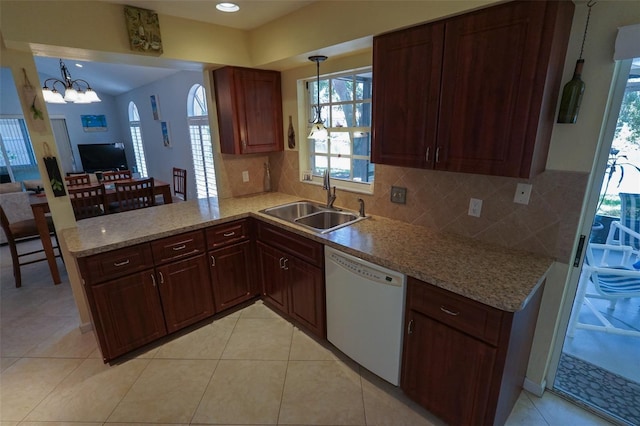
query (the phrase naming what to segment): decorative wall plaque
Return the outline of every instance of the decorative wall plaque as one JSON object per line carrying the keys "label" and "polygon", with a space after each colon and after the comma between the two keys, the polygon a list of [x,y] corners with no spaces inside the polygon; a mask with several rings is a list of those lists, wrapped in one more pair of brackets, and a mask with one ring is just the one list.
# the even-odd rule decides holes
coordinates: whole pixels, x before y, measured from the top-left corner
{"label": "decorative wall plaque", "polygon": [[124,7],[127,28],[131,50],[161,54],[163,51],[159,25],[158,14],[150,10],[129,6]]}

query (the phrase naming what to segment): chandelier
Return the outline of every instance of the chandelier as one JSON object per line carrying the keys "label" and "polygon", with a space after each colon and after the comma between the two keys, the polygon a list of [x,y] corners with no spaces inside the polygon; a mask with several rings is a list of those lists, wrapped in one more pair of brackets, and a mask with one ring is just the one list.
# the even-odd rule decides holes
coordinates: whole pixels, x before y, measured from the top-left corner
{"label": "chandelier", "polygon": [[316,114],[315,120],[311,122],[313,125],[310,132],[308,138],[322,140],[327,139],[328,135],[328,132],[321,117],[320,92],[320,83],[319,68],[320,62],[326,61],[327,57],[322,55],[318,55],[316,56],[312,56],[308,58],[311,61],[316,63],[317,73],[317,81],[316,85],[317,97],[317,105],[315,106]]}
{"label": "chandelier", "polygon": [[[72,79],[70,74],[66,66],[60,58],[60,70],[62,79],[52,78],[46,79],[42,91],[45,102],[58,104],[73,103],[84,104],[98,102],[102,100],[97,96],[96,92],[92,90],[88,82],[82,79]],[[56,85],[60,86],[64,95],[56,89]]]}

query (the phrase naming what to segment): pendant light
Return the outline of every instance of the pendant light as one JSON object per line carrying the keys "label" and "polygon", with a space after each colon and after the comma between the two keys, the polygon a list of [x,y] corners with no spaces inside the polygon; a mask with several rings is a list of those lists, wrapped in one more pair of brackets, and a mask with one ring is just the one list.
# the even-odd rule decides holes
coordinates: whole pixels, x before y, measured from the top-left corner
{"label": "pendant light", "polygon": [[[66,66],[60,58],[59,63],[62,79],[52,78],[46,79],[42,91],[45,102],[62,104],[69,103],[88,103],[101,102],[95,91],[94,92],[87,81],[82,79],[72,79],[70,74]],[[57,83],[63,90],[64,95],[55,88]]]}
{"label": "pendant light", "polygon": [[579,58],[576,63],[573,78],[564,86],[557,121],[559,123],[568,123],[572,124],[576,122],[585,87],[585,83],[581,79],[582,70],[584,63],[584,59],[582,58],[589,22],[592,7],[597,3],[593,1],[589,1],[587,5],[588,9],[588,13]]}
{"label": "pendant light", "polygon": [[318,139],[320,140],[327,139],[328,135],[328,132],[321,117],[320,95],[320,91],[319,64],[327,59],[327,56],[319,55],[314,56],[310,56],[308,59],[311,61],[316,63],[317,69],[317,82],[316,86],[317,96],[317,105],[314,107],[316,112],[316,118],[312,121],[313,125],[309,134],[308,139]]}

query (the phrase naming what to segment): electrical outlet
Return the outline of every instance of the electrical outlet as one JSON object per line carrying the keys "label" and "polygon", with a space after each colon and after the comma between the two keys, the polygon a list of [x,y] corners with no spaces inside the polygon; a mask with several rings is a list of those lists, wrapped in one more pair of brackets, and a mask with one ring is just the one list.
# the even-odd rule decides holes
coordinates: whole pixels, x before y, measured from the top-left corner
{"label": "electrical outlet", "polygon": [[242,179],[244,183],[249,182],[249,172],[247,171],[243,171],[242,174]]}
{"label": "electrical outlet", "polygon": [[514,198],[514,203],[525,204],[523,205],[528,205],[532,189],[532,185],[530,184],[518,183],[516,191]]}
{"label": "electrical outlet", "polygon": [[392,186],[390,196],[391,202],[395,203],[406,204],[406,188],[402,187],[398,187]]}
{"label": "electrical outlet", "polygon": [[482,205],[483,201],[479,199],[471,198],[469,204],[468,215],[476,217],[480,217],[481,215]]}

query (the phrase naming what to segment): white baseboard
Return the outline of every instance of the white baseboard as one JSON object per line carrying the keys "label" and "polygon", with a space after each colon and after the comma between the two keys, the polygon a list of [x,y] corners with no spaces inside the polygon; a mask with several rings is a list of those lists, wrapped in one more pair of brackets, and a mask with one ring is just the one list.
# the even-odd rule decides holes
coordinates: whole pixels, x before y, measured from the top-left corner
{"label": "white baseboard", "polygon": [[92,323],[82,323],[79,328],[81,332],[82,333],[84,334],[85,333],[93,330],[93,326]]}
{"label": "white baseboard", "polygon": [[545,381],[544,379],[542,383],[538,383],[534,382],[527,378],[526,377],[523,384],[523,388],[527,391],[539,397],[543,397],[542,396],[546,387],[546,379]]}

